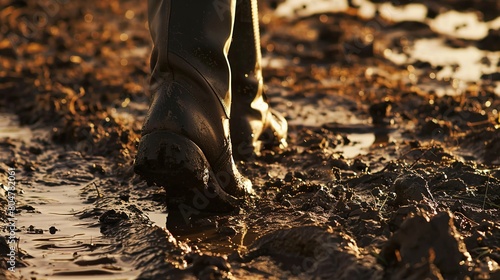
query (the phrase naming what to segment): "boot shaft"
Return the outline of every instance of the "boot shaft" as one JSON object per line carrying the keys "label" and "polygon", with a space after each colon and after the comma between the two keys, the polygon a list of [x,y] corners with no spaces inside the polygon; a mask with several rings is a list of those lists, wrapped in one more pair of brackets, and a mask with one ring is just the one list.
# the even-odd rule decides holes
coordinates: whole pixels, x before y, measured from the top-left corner
{"label": "boot shaft", "polygon": [[[228,119],[230,114],[231,95],[230,91],[231,85],[231,80],[229,64],[227,57],[231,43],[234,22],[235,0],[217,0],[213,1],[197,0],[148,0],[148,8],[149,26],[154,45],[151,57],[151,88],[153,92],[160,84],[171,82],[179,71],[183,71],[182,75],[192,77],[193,82],[208,84],[213,94],[217,96]],[[176,61],[182,61],[183,66],[179,67]],[[170,59],[174,55],[179,59]]]}
{"label": "boot shaft", "polygon": [[261,51],[257,0],[245,0],[243,1],[238,1],[236,6],[233,38],[229,54],[229,59],[231,67],[233,100],[239,103],[243,101],[248,107],[252,101],[262,94],[262,88],[263,84],[262,80]]}

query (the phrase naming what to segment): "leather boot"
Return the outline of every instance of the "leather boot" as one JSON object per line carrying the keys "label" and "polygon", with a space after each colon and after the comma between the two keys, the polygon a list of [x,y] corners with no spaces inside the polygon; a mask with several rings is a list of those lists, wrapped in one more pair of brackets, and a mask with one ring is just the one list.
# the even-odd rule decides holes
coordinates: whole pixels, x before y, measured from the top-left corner
{"label": "leather boot", "polygon": [[250,181],[239,174],[233,160],[229,128],[229,122],[231,98],[230,84],[230,70],[227,57],[231,39],[234,18],[235,0],[217,0],[213,1],[193,0],[148,0],[149,25],[154,45],[151,57],[151,77],[150,88],[152,95],[152,101],[143,128],[134,167],[135,172],[148,181],[164,186],[167,192],[167,197],[176,197],[179,208],[194,207],[198,210],[225,211],[239,204],[252,190]]}
{"label": "leather boot", "polygon": [[278,145],[283,148],[287,146],[286,138],[287,134],[287,122],[281,115],[270,108],[263,90],[263,82],[261,60],[261,53],[257,0],[243,0],[237,2],[233,36],[233,39],[229,53],[229,61],[231,66],[232,82],[232,113],[230,124],[234,155],[238,159],[247,159],[260,152],[264,145]]}

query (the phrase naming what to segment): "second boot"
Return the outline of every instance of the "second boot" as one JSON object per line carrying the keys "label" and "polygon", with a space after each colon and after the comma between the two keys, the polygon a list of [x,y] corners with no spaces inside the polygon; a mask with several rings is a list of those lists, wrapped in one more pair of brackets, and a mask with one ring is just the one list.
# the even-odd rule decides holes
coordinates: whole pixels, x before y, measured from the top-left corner
{"label": "second boot", "polygon": [[236,158],[246,160],[259,153],[264,146],[278,146],[282,148],[287,147],[287,122],[280,114],[270,108],[263,90],[262,64],[259,25],[257,0],[242,0],[237,2],[233,38],[229,52],[229,59],[232,77],[232,114],[230,123],[233,152]]}

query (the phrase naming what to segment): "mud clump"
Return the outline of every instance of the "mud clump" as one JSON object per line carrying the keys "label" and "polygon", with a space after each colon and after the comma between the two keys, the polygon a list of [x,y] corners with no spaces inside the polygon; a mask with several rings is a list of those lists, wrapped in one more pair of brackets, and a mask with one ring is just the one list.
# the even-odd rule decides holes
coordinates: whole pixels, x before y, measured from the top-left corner
{"label": "mud clump", "polygon": [[425,137],[429,137],[433,139],[440,140],[444,140],[444,137],[449,137],[452,130],[452,125],[450,122],[436,119],[434,118],[427,118],[424,123],[420,129],[419,135]]}
{"label": "mud clump", "polygon": [[377,279],[381,277],[381,271],[379,267],[371,256],[362,256],[356,242],[352,237],[341,231],[330,227],[324,228],[316,226],[306,226],[275,231],[255,241],[250,248],[249,252],[244,258],[247,262],[259,256],[267,255],[295,274],[305,273],[310,277],[325,279]]}
{"label": "mud clump", "polygon": [[395,204],[401,205],[409,202],[410,201],[419,201],[427,199],[433,201],[434,199],[429,189],[427,181],[421,176],[416,174],[406,174],[397,178],[394,182],[394,187],[396,195]]}
{"label": "mud clump", "polygon": [[105,212],[99,217],[99,221],[101,224],[101,232],[104,232],[113,227],[117,225],[122,221],[130,219],[129,218],[129,217],[126,213],[122,212],[118,212],[113,209]]}
{"label": "mud clump", "polygon": [[230,274],[231,266],[225,257],[204,255],[197,253],[194,253],[186,255],[185,260],[189,264],[185,272],[190,272],[195,275],[196,275],[198,279],[230,279]]}
{"label": "mud clump", "polygon": [[460,235],[454,226],[452,213],[442,212],[429,219],[425,214],[419,214],[405,220],[398,231],[391,237],[382,251],[381,255],[386,263],[386,271],[392,275],[392,279],[400,279],[411,276],[411,279],[422,279],[427,277],[431,279],[439,279],[462,278],[465,276],[471,257],[461,239]]}

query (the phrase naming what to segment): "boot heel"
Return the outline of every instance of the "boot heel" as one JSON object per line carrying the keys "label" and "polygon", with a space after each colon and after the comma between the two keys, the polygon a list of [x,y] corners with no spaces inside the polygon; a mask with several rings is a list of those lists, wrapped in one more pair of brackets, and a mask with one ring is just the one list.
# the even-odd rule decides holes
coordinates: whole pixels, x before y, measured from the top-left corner
{"label": "boot heel", "polygon": [[233,208],[235,202],[234,199],[225,194],[215,179],[210,164],[199,147],[191,140],[181,135],[165,131],[157,131],[146,135],[141,138],[139,145],[136,159],[134,163],[134,171],[144,179],[151,183],[152,182],[165,188],[168,199],[167,203],[176,208],[185,207],[193,207],[199,210],[224,211]]}

